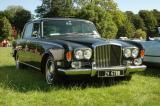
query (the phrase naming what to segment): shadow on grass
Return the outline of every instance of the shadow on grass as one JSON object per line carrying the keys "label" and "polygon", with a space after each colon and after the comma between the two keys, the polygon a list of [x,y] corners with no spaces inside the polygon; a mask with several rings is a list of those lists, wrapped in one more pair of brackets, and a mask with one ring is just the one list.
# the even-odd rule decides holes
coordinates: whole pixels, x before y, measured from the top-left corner
{"label": "shadow on grass", "polygon": [[97,88],[109,86],[118,84],[123,80],[121,79],[112,78],[108,79],[104,79],[90,78],[78,80],[77,79],[67,80],[66,79],[62,81],[61,82],[51,86],[47,85],[44,79],[44,78],[43,74],[39,71],[38,71],[28,68],[24,70],[17,70],[16,71],[15,66],[3,66],[5,67],[0,67],[0,86],[5,89],[14,90],[18,92],[38,91],[43,92],[48,92],[52,90],[66,90],[81,89],[81,90],[89,87],[93,88]]}
{"label": "shadow on grass", "polygon": [[150,77],[155,77],[160,78],[160,68],[158,67],[151,67],[153,68],[150,67],[148,68],[143,72],[141,72],[137,73],[137,74]]}

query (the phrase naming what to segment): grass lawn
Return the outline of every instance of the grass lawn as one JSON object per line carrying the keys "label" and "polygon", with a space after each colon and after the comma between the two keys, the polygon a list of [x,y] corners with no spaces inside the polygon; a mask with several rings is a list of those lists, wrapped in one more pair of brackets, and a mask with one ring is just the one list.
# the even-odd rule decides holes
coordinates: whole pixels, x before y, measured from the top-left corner
{"label": "grass lawn", "polygon": [[67,84],[58,84],[54,86],[48,86],[43,79],[43,75],[39,72],[34,70],[28,69],[20,70],[16,70],[14,61],[10,54],[11,52],[11,48],[0,48],[0,105],[7,106],[28,106],[32,105],[41,106],[43,105],[48,106],[55,106],[59,105],[72,106],[99,106],[139,106],[160,106],[160,69],[148,69],[144,72],[138,73],[133,75],[132,79],[129,81],[107,81],[113,83],[107,84],[102,81],[94,81],[96,82],[91,81],[87,83],[87,81],[70,82]]}

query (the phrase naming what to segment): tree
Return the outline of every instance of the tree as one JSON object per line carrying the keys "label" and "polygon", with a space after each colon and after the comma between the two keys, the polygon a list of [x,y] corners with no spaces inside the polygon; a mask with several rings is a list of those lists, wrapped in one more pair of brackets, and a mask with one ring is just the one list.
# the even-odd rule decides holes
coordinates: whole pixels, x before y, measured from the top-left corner
{"label": "tree", "polygon": [[14,19],[15,15],[18,11],[20,11],[24,8],[22,6],[10,5],[12,6],[8,6],[6,10],[5,9],[4,13],[6,17],[10,22],[13,26],[14,23]]}
{"label": "tree", "polygon": [[4,12],[4,14],[10,22],[14,30],[15,29],[17,33],[18,31],[18,34],[21,33],[22,30],[26,22],[31,19],[31,14],[27,9],[26,11],[23,7],[19,6],[13,6],[15,5],[11,6],[7,7],[7,8]]}
{"label": "tree", "polygon": [[160,11],[159,11],[155,9],[152,11],[151,11],[156,19],[157,21],[158,26],[160,26]]}
{"label": "tree", "polygon": [[37,12],[37,16],[40,17],[70,17],[74,16],[75,12],[75,9],[73,7],[73,1],[71,0],[64,0],[66,1],[60,0],[43,0],[42,3],[42,5],[37,7],[36,12]]}
{"label": "tree", "polygon": [[112,13],[113,15],[113,19],[116,24],[118,28],[117,38],[125,36],[126,37],[130,37],[128,38],[133,37],[134,30],[134,26],[133,25],[128,19],[126,14],[120,11],[114,11],[116,12]]}
{"label": "tree", "polygon": [[82,8],[79,13],[77,17],[89,20],[95,23],[96,26],[99,32],[102,36],[102,37],[109,38],[115,38],[117,33],[117,29],[118,30],[116,26],[116,25],[112,19],[112,17],[110,13],[108,12],[106,12],[106,10],[102,8],[101,7],[94,4],[88,4],[88,5]]}
{"label": "tree", "polygon": [[129,21],[134,25],[135,29],[141,29],[145,30],[145,28],[143,20],[139,15],[135,14],[134,13],[130,11],[127,11],[125,12]]}
{"label": "tree", "polygon": [[118,10],[117,5],[113,0],[74,0],[74,4],[75,3],[77,7],[82,8],[90,4],[94,4],[98,6],[100,6],[107,11],[114,11]]}
{"label": "tree", "polygon": [[157,27],[157,21],[152,12],[144,10],[140,10],[142,11],[139,11],[139,15],[143,20],[146,28],[147,36],[147,40],[148,40],[150,35],[151,36],[154,37],[152,36],[157,36],[158,35],[157,30],[158,29],[154,29]]}
{"label": "tree", "polygon": [[0,18],[3,18],[5,15],[3,11],[0,11]]}
{"label": "tree", "polygon": [[121,37],[125,37],[132,38],[134,34],[134,28],[133,24],[132,24],[127,20],[125,20],[123,25],[119,27],[117,35],[117,38]]}
{"label": "tree", "polygon": [[11,25],[9,21],[6,17],[4,17],[0,19],[0,38],[3,39],[11,39],[12,29]]}
{"label": "tree", "polygon": [[22,32],[24,26],[28,21],[29,20],[31,19],[31,13],[27,10],[23,9],[17,12],[16,13],[14,17],[14,21],[13,25],[14,25],[16,30],[18,31],[16,32],[20,32],[18,33]]}
{"label": "tree", "polygon": [[137,29],[134,34],[134,38],[141,38],[146,39],[146,35],[147,36],[146,32],[141,29]]}

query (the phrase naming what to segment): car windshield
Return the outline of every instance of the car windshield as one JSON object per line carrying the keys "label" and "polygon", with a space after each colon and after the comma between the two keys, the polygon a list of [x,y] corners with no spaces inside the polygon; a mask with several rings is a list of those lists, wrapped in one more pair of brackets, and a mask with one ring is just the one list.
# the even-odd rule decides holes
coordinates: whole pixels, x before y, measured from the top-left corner
{"label": "car windshield", "polygon": [[99,36],[99,35],[95,27],[92,23],[88,21],[84,21],[70,20],[45,20],[47,21],[43,21],[43,33],[44,37],[62,36],[70,35],[74,36],[79,35],[84,35],[88,36],[90,35],[95,36]]}

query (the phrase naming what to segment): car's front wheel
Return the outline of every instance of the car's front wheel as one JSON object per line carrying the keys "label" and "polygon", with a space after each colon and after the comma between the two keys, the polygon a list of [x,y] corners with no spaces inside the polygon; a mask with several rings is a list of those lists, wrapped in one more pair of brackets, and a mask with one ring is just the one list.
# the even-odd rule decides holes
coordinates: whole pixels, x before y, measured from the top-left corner
{"label": "car's front wheel", "polygon": [[51,85],[52,84],[56,83],[56,82],[58,79],[58,72],[57,72],[54,60],[52,56],[50,56],[46,59],[45,68],[45,77],[47,84]]}

